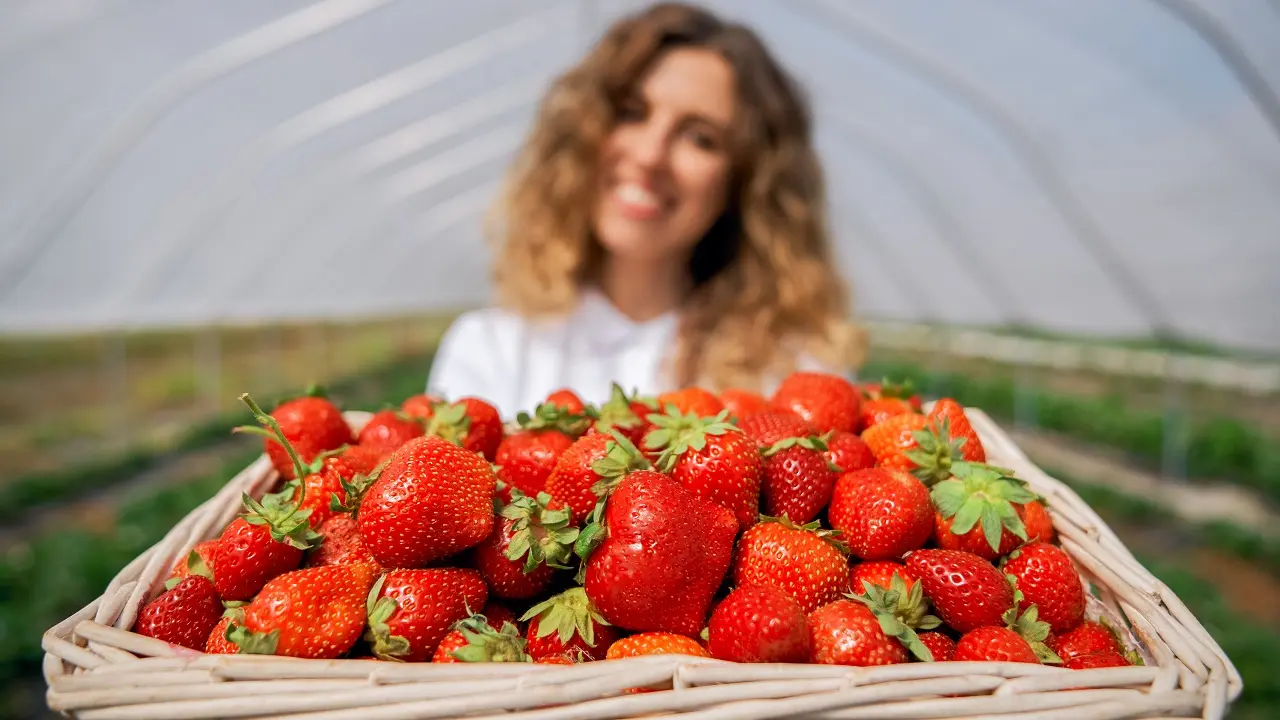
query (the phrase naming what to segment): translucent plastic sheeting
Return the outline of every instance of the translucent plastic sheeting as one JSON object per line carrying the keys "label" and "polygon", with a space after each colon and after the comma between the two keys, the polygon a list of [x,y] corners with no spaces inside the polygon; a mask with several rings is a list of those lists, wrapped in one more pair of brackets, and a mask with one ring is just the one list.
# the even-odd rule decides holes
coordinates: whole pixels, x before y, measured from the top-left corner
{"label": "translucent plastic sheeting", "polygon": [[[550,79],[574,60],[612,19],[645,3],[600,0],[428,2],[409,0],[196,0],[179,4],[133,0],[14,0],[0,8],[0,332],[41,332],[371,314],[475,305],[487,300],[489,252],[481,240],[480,218],[532,117],[532,104]],[[815,106],[840,262],[853,283],[858,312],[881,319],[1030,324],[1052,329],[1103,334],[1168,333],[1259,350],[1280,346],[1280,123],[1273,103],[1280,78],[1280,8],[1269,0],[1216,3],[1188,0],[1063,0],[935,2],[928,0],[721,0],[710,7],[753,24],[807,88]]]}

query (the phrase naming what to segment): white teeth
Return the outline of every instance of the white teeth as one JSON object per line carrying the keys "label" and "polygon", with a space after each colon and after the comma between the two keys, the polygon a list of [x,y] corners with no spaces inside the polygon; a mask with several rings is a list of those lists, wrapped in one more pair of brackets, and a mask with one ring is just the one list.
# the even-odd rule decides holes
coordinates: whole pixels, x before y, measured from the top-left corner
{"label": "white teeth", "polygon": [[623,201],[630,204],[652,207],[658,207],[659,201],[657,196],[640,185],[633,183],[626,183],[620,185],[617,190],[618,197]]}

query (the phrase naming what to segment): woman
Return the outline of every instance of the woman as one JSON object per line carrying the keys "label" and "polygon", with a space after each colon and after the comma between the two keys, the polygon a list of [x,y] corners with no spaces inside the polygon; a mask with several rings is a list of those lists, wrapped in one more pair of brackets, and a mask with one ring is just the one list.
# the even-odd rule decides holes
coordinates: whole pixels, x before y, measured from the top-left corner
{"label": "woman", "polygon": [[861,337],[847,321],[848,300],[834,266],[827,233],[821,171],[812,146],[810,114],[798,90],[752,31],[694,7],[664,3],[618,22],[578,65],[552,84],[497,210],[495,279],[499,306],[462,315],[442,338],[427,391],[450,398],[472,395],[490,400],[506,418],[534,407],[552,391],[567,386],[589,402],[604,402],[613,382],[646,395],[693,384],[716,391],[734,386],[766,392],[791,369],[815,369],[850,375],[861,359]]}

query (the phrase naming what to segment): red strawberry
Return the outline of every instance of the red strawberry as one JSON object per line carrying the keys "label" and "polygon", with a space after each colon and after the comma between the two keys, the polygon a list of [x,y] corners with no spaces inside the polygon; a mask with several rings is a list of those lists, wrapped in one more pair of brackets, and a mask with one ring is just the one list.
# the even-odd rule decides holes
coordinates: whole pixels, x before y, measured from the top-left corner
{"label": "red strawberry", "polygon": [[939,632],[931,631],[917,634],[917,636],[922,645],[928,648],[932,657],[935,662],[953,661],[957,644],[949,637]]}
{"label": "red strawberry", "polygon": [[1013,591],[1001,572],[989,562],[975,555],[959,551],[926,549],[913,552],[907,559],[907,568],[919,578],[926,596],[932,601],[943,621],[961,634],[983,626],[1001,626],[1005,624],[1004,614],[1014,606]]}
{"label": "red strawberry", "polygon": [[[292,543],[311,542],[296,539],[298,527],[313,535],[305,519],[299,520],[295,517],[285,523],[298,523],[297,527],[290,524],[290,541],[278,541],[275,535],[286,536],[272,525],[251,523],[244,517],[235,519],[220,537],[213,559],[214,581],[219,597],[228,601],[245,601],[253,598],[270,579],[298,567],[304,555],[304,549]],[[256,521],[264,515],[249,513]]]}
{"label": "red strawberry", "polygon": [[860,562],[851,568],[850,575],[850,583],[851,591],[856,594],[863,594],[866,590],[864,583],[869,583],[887,590],[891,588],[894,575],[899,575],[907,586],[917,583],[917,578],[900,563],[887,561]]}
{"label": "red strawberry", "polygon": [[818,516],[830,501],[838,474],[825,455],[826,447],[822,440],[816,437],[790,437],[778,441],[761,452],[763,458],[762,479],[762,494],[765,514],[776,516],[785,516],[798,523],[806,523]]}
{"label": "red strawberry", "polygon": [[365,599],[373,579],[372,568],[362,565],[307,568],[288,572],[268,582],[250,604],[244,607],[243,626],[232,625],[227,637],[244,653],[280,655],[316,659],[334,659],[346,653],[359,638],[365,622]]}
{"label": "red strawberry", "polygon": [[422,420],[429,420],[434,414],[435,407],[443,403],[443,398],[427,394],[419,394],[407,398],[401,405],[401,411],[408,416]]}
{"label": "red strawberry", "polygon": [[865,604],[841,598],[812,612],[807,619],[811,649],[810,662],[818,664],[864,666],[887,665],[907,662],[907,653],[901,643],[885,634],[875,614]]}
{"label": "red strawberry", "polygon": [[213,583],[207,576],[189,575],[179,580],[177,584],[146,604],[139,613],[133,629],[136,633],[195,650],[203,650],[211,632],[222,616],[223,608]]}
{"label": "red strawberry", "polygon": [[842,376],[824,373],[799,371],[791,374],[784,379],[771,397],[771,405],[776,409],[795,413],[820,433],[839,430],[855,432],[858,428],[861,397],[856,387]]}
{"label": "red strawberry", "polygon": [[547,397],[544,402],[547,405],[561,410],[570,414],[582,414],[585,409],[585,405],[581,397],[571,390],[566,388],[563,388],[550,393]]}
{"label": "red strawberry", "polygon": [[721,392],[719,398],[730,417],[739,422],[746,420],[754,416],[769,410],[768,401],[758,393],[746,389],[730,388]]}
{"label": "red strawberry", "polygon": [[1047,639],[1046,644],[1065,662],[1077,657],[1106,652],[1120,652],[1121,648],[1114,634],[1106,627],[1096,622],[1086,620],[1074,629]]}
{"label": "red strawberry", "polygon": [[775,587],[762,585],[751,587],[742,587],[732,591],[715,609],[710,616],[707,649],[713,657],[734,662],[755,663],[803,663],[808,660],[810,640],[804,611],[798,603],[788,595]]}
{"label": "red strawberry", "polygon": [[861,409],[861,427],[865,429],[896,415],[916,413],[921,413],[921,402],[919,396],[915,394],[911,382],[907,380],[900,384],[894,384],[887,381],[883,383],[870,384],[862,386],[863,398]]}
{"label": "red strawberry", "polygon": [[455,628],[440,642],[431,659],[434,663],[482,662],[530,662],[532,658],[525,652],[526,642],[514,624],[508,623],[498,629],[492,628],[483,616],[474,615],[455,624]]}
{"label": "red strawberry", "polygon": [[1026,663],[1039,664],[1040,662],[1030,644],[1016,632],[1005,627],[995,626],[982,626],[965,633],[955,647],[953,661],[981,661]]}
{"label": "red strawberry", "polygon": [[1116,667],[1125,667],[1131,665],[1128,659],[1118,652],[1112,650],[1076,656],[1063,662],[1066,669],[1080,670]]}
{"label": "red strawberry", "polygon": [[753,439],[759,449],[763,450],[787,438],[800,438],[815,435],[814,430],[807,423],[794,413],[770,410],[740,422],[739,426],[747,436]]}
{"label": "red strawberry", "polygon": [[854,433],[840,431],[828,434],[824,439],[827,448],[825,455],[829,462],[840,469],[836,471],[841,474],[857,470],[868,469],[875,466],[877,458],[863,439]]}
{"label": "red strawberry", "polygon": [[842,533],[842,540],[848,544],[853,554],[865,560],[887,560],[900,558],[907,552],[922,547],[933,531],[934,519],[928,491],[919,480],[902,471],[883,468],[873,468],[844,474],[836,482],[828,513],[831,526]]}
{"label": "red strawberry", "polygon": [[568,414],[556,407],[545,404],[536,409],[534,417],[521,412],[518,418],[521,429],[505,437],[499,445],[494,460],[500,480],[527,495],[534,496],[542,492],[558,460],[582,433],[588,420],[585,416]]}
{"label": "red strawberry", "polygon": [[[282,492],[264,495],[260,502],[245,494],[243,502],[248,511],[229,525],[220,537],[213,553],[214,585],[223,601],[246,601],[255,596],[268,580],[298,567],[305,551],[313,546],[320,537],[309,525],[310,511],[299,507],[307,501],[305,484],[301,485],[303,494],[295,499],[294,489],[299,483],[295,481],[286,484]],[[308,470],[284,430],[274,417],[266,415],[247,393],[240,398],[254,414],[256,420],[269,429],[264,431],[276,438],[281,448],[290,458],[295,478],[307,476]]]}
{"label": "red strawberry", "polygon": [[471,569],[447,568],[427,569],[393,570],[380,577],[370,590],[364,609],[367,614],[368,628],[364,638],[372,643],[374,654],[383,659],[419,662],[429,660],[454,624],[470,616],[486,605],[488,592],[480,573]]}
{"label": "red strawberry", "polygon": [[480,398],[466,397],[454,403],[437,405],[426,428],[426,434],[440,437],[473,452],[480,453],[487,460],[493,463],[498,448],[503,438],[504,430],[500,415],[494,406]]}
{"label": "red strawberry", "polygon": [[[585,529],[589,542],[580,542],[583,547],[586,593],[605,619],[617,627],[636,632],[659,630],[693,635],[702,629],[713,597],[729,568],[738,527],[731,511],[699,497],[679,483],[660,473],[642,470],[625,476],[605,503],[599,529]],[[605,538],[593,553],[589,547],[601,537]]]}
{"label": "red strawberry", "polygon": [[649,655],[674,654],[702,657],[712,657],[706,648],[690,637],[669,632],[649,632],[632,635],[615,641],[607,650],[606,659],[616,659]]}
{"label": "red strawberry", "polygon": [[600,498],[596,491],[605,492],[610,481],[615,481],[631,471],[650,467],[649,461],[643,457],[632,443],[619,431],[614,434],[592,433],[580,438],[562,454],[546,483],[546,491],[554,499],[571,508],[573,524],[580,524],[592,512]]}
{"label": "red strawberry", "polygon": [[171,572],[170,583],[175,579],[180,579],[192,574],[197,574],[212,578],[212,564],[214,553],[218,543],[217,539],[200,542],[194,547],[192,552],[177,562]]}
{"label": "red strawberry", "polygon": [[679,414],[690,414],[700,417],[713,417],[719,414],[724,408],[723,403],[714,393],[699,387],[688,387],[668,392],[660,394],[657,399],[658,412],[670,412],[670,406],[674,405]]}
{"label": "red strawberry", "polygon": [[1020,510],[1020,514],[1027,532],[1027,542],[1052,542],[1055,538],[1055,533],[1051,518],[1042,502],[1038,500],[1033,500],[1023,505]]}
{"label": "red strawberry", "polygon": [[643,444],[643,439],[651,427],[647,417],[654,413],[654,409],[645,403],[626,394],[620,386],[613,384],[610,399],[595,411],[596,420],[591,431],[607,435],[616,430],[622,433],[634,445],[639,446]]}
{"label": "red strawberry", "polygon": [[986,465],[964,462],[951,467],[954,477],[935,484],[929,494],[937,511],[935,537],[940,548],[967,551],[992,561],[1009,552],[1027,540],[1027,533],[1018,511],[1020,506],[1036,498],[1022,481],[1009,476],[1010,471]]}
{"label": "red strawberry", "polygon": [[496,602],[491,601],[485,605],[482,613],[486,618],[490,626],[497,630],[501,630],[504,624],[508,622],[519,627],[519,623],[515,614],[506,606]]}
{"label": "red strawberry", "polygon": [[657,467],[703,499],[712,501],[732,511],[741,529],[749,527],[758,520],[761,477],[761,459],[754,443],[737,428],[727,422],[727,411],[710,418],[688,414],[670,413],[652,416],[654,428],[645,438],[645,449],[659,453]]}
{"label": "red strawberry", "polygon": [[204,652],[208,654],[237,654],[241,651],[238,646],[226,638],[227,632],[233,622],[239,623],[243,621],[243,611],[230,611],[222,616],[209,634],[203,648]]}
{"label": "red strawberry", "polygon": [[872,399],[888,397],[895,397],[905,399],[916,412],[922,412],[923,403],[919,395],[915,391],[913,382],[908,378],[899,384],[886,379],[879,383],[864,383],[859,386],[864,399]]}
{"label": "red strawberry", "polygon": [[363,447],[356,445],[348,445],[334,455],[326,458],[325,463],[326,468],[331,468],[344,478],[351,479],[359,475],[372,475],[381,463],[391,453],[381,451],[371,447]]}
{"label": "red strawberry", "polygon": [[385,410],[374,413],[357,437],[358,445],[388,455],[408,441],[424,434],[424,426],[421,420],[394,410]]}
{"label": "red strawberry", "polygon": [[479,544],[492,531],[494,516],[492,501],[497,481],[491,466],[480,456],[434,436],[413,439],[397,450],[361,499],[357,518],[362,542],[384,568],[421,566]]}
{"label": "red strawberry", "polygon": [[864,399],[861,404],[861,428],[866,429],[898,415],[918,414],[917,410],[906,400],[901,398],[878,398],[874,399]]}
{"label": "red strawberry", "polygon": [[296,503],[301,502],[298,508],[309,512],[307,520],[311,527],[318,528],[339,512],[335,510],[332,501],[334,496],[338,496],[338,504],[347,503],[347,494],[343,484],[343,480],[351,480],[355,477],[345,478],[332,468],[325,468],[319,472],[306,474],[300,485],[295,480],[292,484],[296,489],[291,496],[292,501]]}
{"label": "red strawberry", "polygon": [[318,533],[324,538],[320,545],[312,551],[308,560],[308,566],[344,565],[363,564],[371,566],[377,574],[383,570],[366,547],[362,544],[356,519],[347,514],[336,514],[319,527]]}
{"label": "red strawberry", "polygon": [[962,443],[960,446],[962,458],[969,462],[982,463],[986,461],[985,451],[977,434],[973,429],[964,411],[963,406],[953,399],[944,397],[936,401],[928,417],[933,425],[941,430],[948,430],[951,438]]}
{"label": "red strawberry", "polygon": [[1020,610],[1025,611],[1032,605],[1037,606],[1039,618],[1048,624],[1054,633],[1064,633],[1080,624],[1084,616],[1085,600],[1083,585],[1070,557],[1065,551],[1053,545],[1037,542],[1013,551],[1001,569],[1013,579]]}
{"label": "red strawberry", "polygon": [[604,659],[608,649],[619,637],[618,631],[610,625],[592,603],[583,588],[575,587],[530,608],[520,619],[529,622],[526,634],[529,654],[536,660],[552,656],[573,656],[580,653],[585,659],[594,660]]}
{"label": "red strawberry", "polygon": [[865,430],[861,436],[876,458],[877,464],[882,467],[903,470],[913,470],[917,465],[904,454],[918,449],[917,433],[924,431],[929,421],[924,415],[912,414],[905,414],[888,418]]}
{"label": "red strawberry", "polygon": [[538,664],[572,665],[578,664],[575,660],[565,655],[555,655],[551,656],[547,656],[535,661]]}
{"label": "red strawberry", "polygon": [[821,531],[817,522],[800,527],[785,519],[765,517],[761,522],[744,532],[739,542],[733,565],[733,582],[737,587],[770,586],[778,588],[795,600],[806,614],[836,599],[849,590],[847,562],[838,544],[830,540],[831,531]]}
{"label": "red strawberry", "polygon": [[[308,396],[286,401],[280,405],[270,414],[304,463],[309,463],[321,452],[336,449],[354,441],[350,428],[339,409],[331,402],[325,398]],[[255,433],[266,436],[264,443],[265,450],[275,469],[285,479],[296,478],[295,468],[288,453],[274,435],[254,428]]]}
{"label": "red strawberry", "polygon": [[552,580],[553,568],[568,569],[574,543],[578,536],[578,529],[570,525],[570,513],[567,508],[552,510],[546,507],[551,498],[543,492],[537,499],[522,496],[501,508],[500,518],[489,537],[474,549],[475,566],[482,573],[494,596],[511,599],[530,598],[542,592]]}

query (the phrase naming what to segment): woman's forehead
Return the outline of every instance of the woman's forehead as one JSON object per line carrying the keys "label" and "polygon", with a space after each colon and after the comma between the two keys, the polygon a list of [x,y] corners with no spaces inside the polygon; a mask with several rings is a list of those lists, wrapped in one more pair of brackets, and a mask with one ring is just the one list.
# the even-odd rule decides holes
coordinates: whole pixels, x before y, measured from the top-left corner
{"label": "woman's forehead", "polygon": [[736,85],[734,70],[725,59],[714,50],[699,48],[678,48],[665,53],[659,57],[641,79],[637,89],[647,103],[660,105],[677,113],[697,116],[721,126],[728,126],[733,118],[736,102]]}

